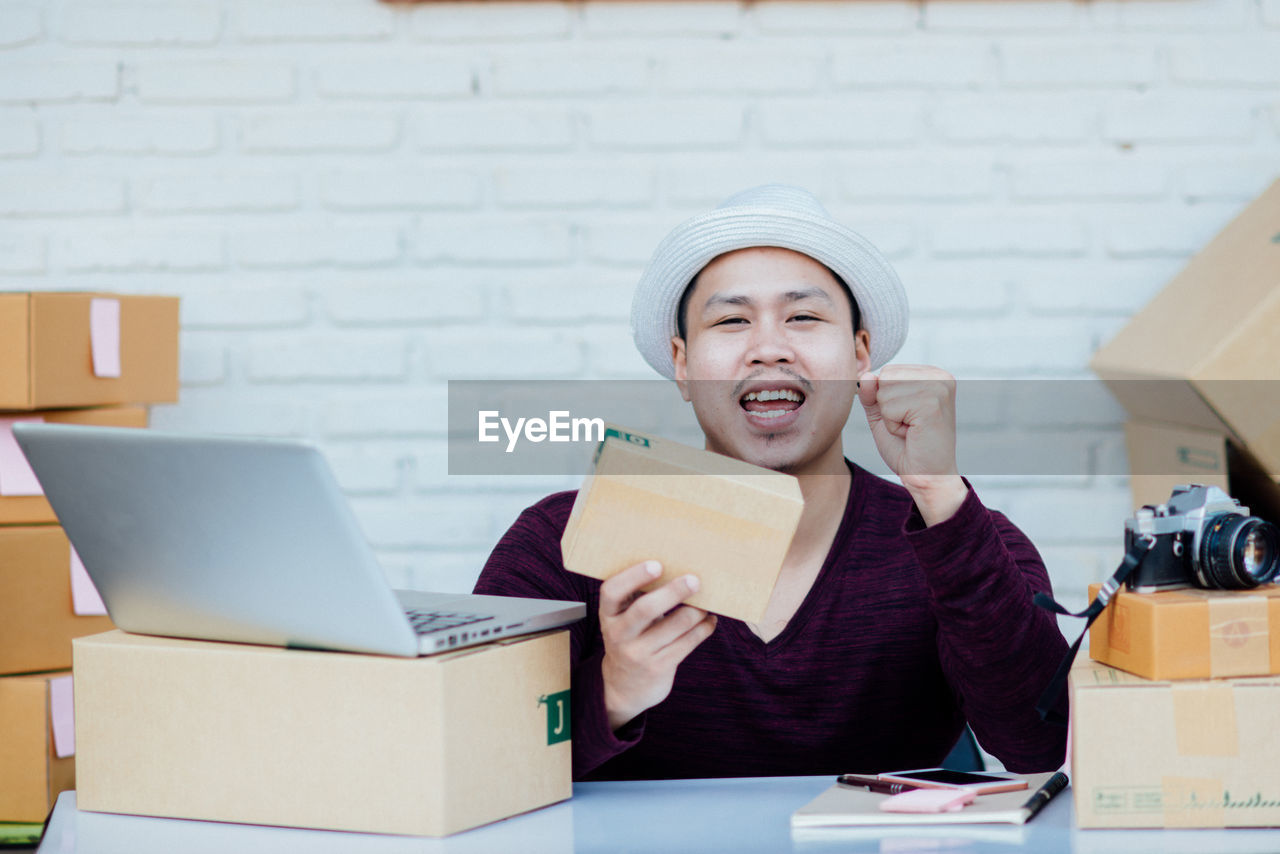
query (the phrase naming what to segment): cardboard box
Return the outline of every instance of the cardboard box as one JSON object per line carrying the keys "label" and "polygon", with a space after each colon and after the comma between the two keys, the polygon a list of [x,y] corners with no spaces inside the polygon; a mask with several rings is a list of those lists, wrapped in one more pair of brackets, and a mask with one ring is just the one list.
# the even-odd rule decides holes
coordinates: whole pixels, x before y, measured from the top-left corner
{"label": "cardboard box", "polygon": [[72,638],[98,633],[114,628],[108,616],[79,616],[74,613],[71,583],[71,550],[69,541],[59,525],[0,527],[0,674],[23,673],[70,668],[72,663]]}
{"label": "cardboard box", "polygon": [[[26,410],[134,403],[175,402],[178,398],[179,299],[175,297],[137,296],[90,293],[43,292],[39,293],[0,293],[0,410]],[[111,319],[111,312],[98,313],[96,305],[110,305],[111,301],[118,301],[118,324]],[[118,376],[111,376],[111,367],[118,367]]]}
{"label": "cardboard box", "polygon": [[[38,418],[48,423],[119,427],[145,428],[148,424],[148,410],[141,406],[123,406],[86,409],[52,410],[18,414],[14,413],[0,414],[0,423],[15,418],[21,419]],[[40,524],[57,523],[57,518],[44,495],[0,495],[0,525],[11,524]],[[4,480],[4,461],[0,461],[0,485]]]}
{"label": "cardboard box", "polygon": [[1235,433],[1272,475],[1280,474],[1280,338],[1275,333],[1280,317],[1280,180],[1241,213],[1092,359],[1092,368],[1104,379],[1121,404],[1137,419]]}
{"label": "cardboard box", "polygon": [[[1280,585],[1268,584],[1250,591],[1225,591],[1190,588],[1149,593],[1119,592],[1090,628],[1089,650],[1091,658],[1149,679],[1197,679],[1280,674]],[[1096,598],[1101,584],[1090,584],[1089,600]]]}
{"label": "cardboard box", "polygon": [[[0,786],[0,821],[23,822],[43,822],[47,817],[59,793],[75,788],[75,765],[74,752],[60,758],[55,745],[53,723],[56,702],[65,705],[70,692],[62,692],[60,701],[53,687],[57,680],[70,678],[69,673],[47,673],[0,678]],[[69,717],[70,709],[60,709],[59,713]]]}
{"label": "cardboard box", "polygon": [[1130,470],[1130,486],[1135,508],[1167,502],[1174,486],[1191,483],[1219,487],[1249,508],[1252,514],[1280,524],[1280,484],[1267,473],[1257,459],[1228,434],[1221,431],[1209,431],[1175,425],[1132,421],[1124,425]]}
{"label": "cardboard box", "polygon": [[698,575],[702,588],[686,602],[709,611],[750,622],[761,621],[803,510],[803,498],[796,478],[711,452],[610,426],[596,454],[594,468],[578,492],[561,544],[565,568],[601,580],[646,559],[660,560],[664,572],[646,591],[689,572]]}
{"label": "cardboard box", "polygon": [[568,633],[561,631],[508,640],[434,656],[413,659],[150,637],[115,631],[75,641],[78,801],[81,810],[325,829],[434,836],[449,834],[569,798],[572,794],[569,707],[570,666]]}
{"label": "cardboard box", "polygon": [[1280,706],[1280,678],[1274,676],[1190,682],[1149,681],[1083,658],[1073,667],[1070,678],[1072,783],[1078,824],[1081,828],[1226,827],[1280,827],[1280,739],[1276,735],[1276,711]]}

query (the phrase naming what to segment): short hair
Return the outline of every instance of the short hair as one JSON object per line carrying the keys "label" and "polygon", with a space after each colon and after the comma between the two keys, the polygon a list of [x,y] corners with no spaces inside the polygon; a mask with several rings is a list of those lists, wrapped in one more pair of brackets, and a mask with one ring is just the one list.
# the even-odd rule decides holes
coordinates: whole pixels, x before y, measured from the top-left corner
{"label": "short hair", "polygon": [[[698,271],[686,286],[679,301],[677,309],[677,328],[678,336],[683,340],[687,340],[687,313],[689,300],[698,280],[701,271]],[[861,314],[856,300],[846,282],[837,273],[823,266],[831,274],[847,297],[851,308],[853,330],[855,334],[861,329]]]}

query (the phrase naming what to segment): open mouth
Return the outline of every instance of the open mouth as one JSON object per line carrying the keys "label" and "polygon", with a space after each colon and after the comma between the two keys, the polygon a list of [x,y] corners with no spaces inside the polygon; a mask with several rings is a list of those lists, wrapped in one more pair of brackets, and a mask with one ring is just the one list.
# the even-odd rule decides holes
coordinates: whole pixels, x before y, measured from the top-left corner
{"label": "open mouth", "polygon": [[804,393],[792,388],[780,387],[754,390],[743,395],[739,402],[741,407],[755,419],[763,423],[780,422],[800,408],[806,399]]}

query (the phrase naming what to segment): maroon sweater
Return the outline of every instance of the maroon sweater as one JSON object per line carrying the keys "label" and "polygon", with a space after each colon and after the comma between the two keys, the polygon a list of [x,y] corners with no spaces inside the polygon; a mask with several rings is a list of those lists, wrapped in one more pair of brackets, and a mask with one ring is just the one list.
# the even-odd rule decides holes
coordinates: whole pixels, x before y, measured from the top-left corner
{"label": "maroon sweater", "polygon": [[589,615],[571,628],[573,757],[575,779],[637,779],[828,774],[929,767],[942,761],[968,721],[983,746],[1014,772],[1056,769],[1063,761],[1066,729],[1039,721],[1034,705],[1067,648],[1052,616],[1032,604],[1033,593],[1051,590],[1045,567],[1031,542],[1000,513],[985,508],[972,491],[952,519],[926,528],[905,489],[849,464],[854,476],[841,525],[812,589],[782,633],[766,644],[740,620],[720,616],[716,631],[679,666],[670,696],[615,733],[609,728],[603,702],[601,667],[603,645],[597,616],[599,581],[564,570],[559,543],[576,493],[555,493],[524,511],[494,549],[476,584],[477,593],[584,601]]}

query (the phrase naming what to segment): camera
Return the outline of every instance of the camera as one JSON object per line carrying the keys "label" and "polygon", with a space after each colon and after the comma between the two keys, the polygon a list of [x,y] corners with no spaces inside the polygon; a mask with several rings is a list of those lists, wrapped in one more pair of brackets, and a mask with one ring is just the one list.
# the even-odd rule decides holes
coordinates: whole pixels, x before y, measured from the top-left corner
{"label": "camera", "polygon": [[1191,586],[1230,590],[1250,589],[1272,580],[1280,566],[1280,532],[1274,524],[1249,514],[1249,510],[1217,487],[1197,485],[1176,486],[1165,504],[1143,506],[1125,521],[1125,550],[1132,550],[1136,541],[1145,540],[1151,547],[1126,582],[1127,589],[1140,592]]}

